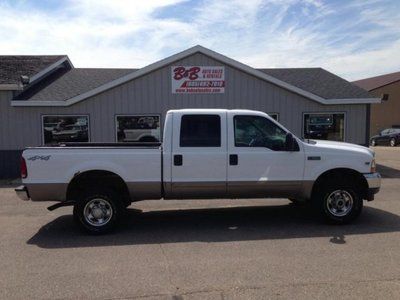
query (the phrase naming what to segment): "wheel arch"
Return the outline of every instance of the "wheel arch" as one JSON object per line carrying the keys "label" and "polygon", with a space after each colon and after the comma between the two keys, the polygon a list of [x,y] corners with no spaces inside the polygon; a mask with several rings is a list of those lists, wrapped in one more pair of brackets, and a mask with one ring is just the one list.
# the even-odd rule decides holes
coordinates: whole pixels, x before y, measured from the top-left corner
{"label": "wheel arch", "polygon": [[362,199],[366,198],[368,190],[368,184],[363,174],[356,170],[349,168],[335,168],[326,171],[319,175],[312,185],[311,195],[314,195],[319,187],[323,185],[325,182],[337,180],[350,180],[354,183],[361,194]]}
{"label": "wheel arch", "polygon": [[69,182],[67,187],[66,200],[77,201],[79,198],[79,194],[84,190],[88,188],[109,188],[114,190],[121,196],[121,200],[126,204],[130,204],[131,200],[130,199],[128,187],[122,177],[114,172],[106,170],[96,169],[92,169],[77,173]]}

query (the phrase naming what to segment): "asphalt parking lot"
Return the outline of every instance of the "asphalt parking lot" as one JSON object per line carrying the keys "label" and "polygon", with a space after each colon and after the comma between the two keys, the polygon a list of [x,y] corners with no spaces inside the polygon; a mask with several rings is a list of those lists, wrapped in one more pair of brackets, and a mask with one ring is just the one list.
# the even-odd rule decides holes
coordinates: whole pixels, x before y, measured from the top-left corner
{"label": "asphalt parking lot", "polygon": [[400,148],[376,147],[378,168],[384,176],[382,188],[375,201],[366,203],[361,217],[352,225],[338,226],[321,224],[311,216],[308,206],[293,206],[286,199],[218,201],[146,201],[130,206],[128,217],[119,232],[104,236],[88,236],[81,233],[74,226],[70,206],[51,212],[46,210],[48,203],[23,202],[17,199],[11,186],[3,184],[0,188],[0,299],[50,298],[145,299],[313,299],[339,298],[346,299],[399,299],[400,290]]}

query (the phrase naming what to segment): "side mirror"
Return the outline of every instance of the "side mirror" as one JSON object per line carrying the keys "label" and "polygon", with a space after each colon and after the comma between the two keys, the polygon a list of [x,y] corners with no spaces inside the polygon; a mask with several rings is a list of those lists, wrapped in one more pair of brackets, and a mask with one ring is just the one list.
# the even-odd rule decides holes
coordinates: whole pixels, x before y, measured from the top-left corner
{"label": "side mirror", "polygon": [[296,140],[291,133],[287,133],[286,135],[285,144],[285,150],[290,152],[299,151],[299,147]]}

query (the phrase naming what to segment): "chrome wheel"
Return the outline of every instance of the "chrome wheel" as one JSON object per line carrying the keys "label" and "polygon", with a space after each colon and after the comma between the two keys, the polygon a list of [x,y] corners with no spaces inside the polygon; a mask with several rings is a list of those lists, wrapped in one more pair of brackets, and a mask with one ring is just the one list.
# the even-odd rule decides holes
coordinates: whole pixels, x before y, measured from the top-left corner
{"label": "chrome wheel", "polygon": [[375,146],[376,144],[375,140],[373,138],[371,141],[371,146]]}
{"label": "chrome wheel", "polygon": [[394,147],[396,143],[395,141],[396,140],[392,138],[390,141],[390,146],[393,147]]}
{"label": "chrome wheel", "polygon": [[91,200],[85,205],[84,210],[84,217],[87,223],[93,226],[103,226],[107,224],[111,220],[113,213],[113,209],[111,205],[106,199],[96,198]]}
{"label": "chrome wheel", "polygon": [[353,205],[353,197],[350,193],[345,190],[336,190],[329,194],[327,198],[326,205],[328,210],[333,216],[340,217],[346,216],[352,209]]}

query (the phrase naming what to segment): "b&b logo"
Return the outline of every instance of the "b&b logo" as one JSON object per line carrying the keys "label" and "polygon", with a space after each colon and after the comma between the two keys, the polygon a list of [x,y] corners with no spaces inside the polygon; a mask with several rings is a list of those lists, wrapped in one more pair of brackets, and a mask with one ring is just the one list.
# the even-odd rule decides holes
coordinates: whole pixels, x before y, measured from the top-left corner
{"label": "b&b logo", "polygon": [[195,80],[199,77],[198,74],[200,72],[200,68],[198,67],[192,67],[189,69],[185,69],[187,68],[181,66],[176,68],[172,71],[174,72],[174,77],[172,77],[176,80],[179,80],[183,78],[187,78],[191,80]]}

